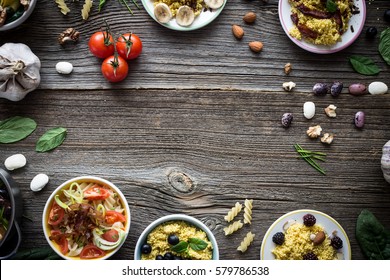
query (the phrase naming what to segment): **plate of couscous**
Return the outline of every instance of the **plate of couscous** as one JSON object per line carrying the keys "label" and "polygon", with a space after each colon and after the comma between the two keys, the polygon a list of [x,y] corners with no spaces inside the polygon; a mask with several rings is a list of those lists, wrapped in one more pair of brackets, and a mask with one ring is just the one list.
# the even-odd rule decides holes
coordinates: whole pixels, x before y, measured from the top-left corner
{"label": "plate of couscous", "polygon": [[198,29],[207,25],[217,18],[222,11],[227,1],[228,0],[141,0],[143,5],[150,16],[158,23],[165,27],[178,31],[190,31]]}
{"label": "plate of couscous", "polygon": [[351,249],[349,240],[345,231],[337,221],[328,215],[319,211],[313,210],[303,209],[290,212],[282,216],[273,223],[264,236],[261,247],[260,256],[261,260],[351,260]]}
{"label": "plate of couscous", "polygon": [[344,49],[352,44],[359,36],[363,28],[366,16],[366,5],[364,0],[337,0],[339,1],[329,0],[325,1],[321,0],[279,0],[279,16],[282,27],[289,38],[298,46],[312,53],[325,54],[334,53]]}

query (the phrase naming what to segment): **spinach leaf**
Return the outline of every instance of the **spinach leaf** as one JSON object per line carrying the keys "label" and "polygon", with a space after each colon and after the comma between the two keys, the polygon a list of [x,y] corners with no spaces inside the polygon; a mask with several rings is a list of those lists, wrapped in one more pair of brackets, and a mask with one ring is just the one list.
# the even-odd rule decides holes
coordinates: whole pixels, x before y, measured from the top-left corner
{"label": "spinach leaf", "polygon": [[57,127],[49,130],[46,132],[41,136],[36,144],[36,151],[39,152],[46,152],[54,149],[62,144],[66,137],[67,129],[61,127]]}
{"label": "spinach leaf", "polygon": [[363,210],[360,214],[357,220],[356,229],[356,237],[364,255],[371,260],[390,260],[390,232],[384,228],[384,227],[371,212],[367,210]]}
{"label": "spinach leaf", "polygon": [[352,55],[349,60],[354,70],[359,73],[365,75],[375,75],[379,73],[380,71],[379,67],[376,65],[374,61],[367,57],[355,55]]}
{"label": "spinach leaf", "polygon": [[333,1],[335,0],[327,0],[326,3],[326,7],[327,11],[331,12],[332,13],[336,12],[337,8],[337,4]]}
{"label": "spinach leaf", "polygon": [[0,122],[0,143],[13,143],[21,140],[25,138],[31,134],[35,130],[37,126],[36,122],[32,119],[19,116],[15,116],[7,119]]}
{"label": "spinach leaf", "polygon": [[208,245],[209,244],[200,239],[196,238],[189,238],[189,245],[191,248],[192,249],[196,251],[200,251],[206,249]]}
{"label": "spinach leaf", "polygon": [[188,243],[184,241],[180,241],[180,242],[172,247],[171,246],[171,250],[177,253],[182,253],[187,251],[188,249]]}
{"label": "spinach leaf", "polygon": [[390,64],[390,28],[388,28],[381,32],[380,41],[378,49],[382,57],[386,62],[389,66]]}

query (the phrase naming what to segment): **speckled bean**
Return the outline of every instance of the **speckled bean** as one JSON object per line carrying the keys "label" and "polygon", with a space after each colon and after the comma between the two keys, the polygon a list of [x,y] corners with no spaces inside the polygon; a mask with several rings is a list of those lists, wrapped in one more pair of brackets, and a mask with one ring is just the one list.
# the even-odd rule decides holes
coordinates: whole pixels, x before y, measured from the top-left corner
{"label": "speckled bean", "polygon": [[359,83],[354,83],[356,84],[351,84],[348,89],[350,94],[355,95],[362,95],[367,93],[367,88],[365,84]]}
{"label": "speckled bean", "polygon": [[355,126],[358,128],[363,128],[365,121],[365,113],[363,111],[359,111],[357,112],[356,112],[354,120]]}
{"label": "speckled bean", "polygon": [[316,83],[313,87],[313,93],[316,95],[326,95],[330,90],[328,85],[324,83]]}
{"label": "speckled bean", "polygon": [[340,96],[339,95],[342,91],[343,87],[343,83],[337,81],[333,83],[330,90],[330,94],[334,97]]}
{"label": "speckled bean", "polygon": [[291,113],[284,113],[281,120],[281,123],[283,127],[288,128],[290,126],[293,119],[293,114]]}

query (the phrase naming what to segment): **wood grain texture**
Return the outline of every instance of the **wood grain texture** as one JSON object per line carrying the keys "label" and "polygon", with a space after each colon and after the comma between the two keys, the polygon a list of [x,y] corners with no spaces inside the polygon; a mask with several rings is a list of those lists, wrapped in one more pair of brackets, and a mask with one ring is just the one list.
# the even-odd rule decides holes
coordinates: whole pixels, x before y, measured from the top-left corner
{"label": "wood grain texture", "polygon": [[[87,174],[103,177],[115,183],[124,193],[130,206],[132,219],[130,235],[115,259],[132,259],[137,238],[149,223],[165,214],[184,213],[199,218],[211,228],[219,243],[221,259],[258,259],[261,241],[268,227],[280,216],[289,211],[306,208],[322,211],[337,219],[349,235],[354,260],[363,258],[354,235],[356,219],[363,208],[371,210],[384,225],[390,225],[390,187],[383,179],[380,167],[381,148],[390,136],[387,124],[390,119],[388,95],[355,97],[345,93],[336,99],[330,97],[314,98],[306,93],[186,90],[66,91],[38,90],[17,103],[0,100],[0,119],[14,115],[34,117],[39,127],[30,137],[16,144],[1,145],[0,161],[15,153],[24,153],[28,160],[27,166],[11,173],[22,187],[25,213],[32,221],[23,220],[23,247],[34,247],[46,244],[40,222],[45,201],[56,186],[71,178]],[[229,237],[224,237],[223,228],[227,225],[223,217],[237,201],[244,202],[245,198],[253,199],[253,222]],[[68,137],[62,145],[51,153],[34,153],[35,142],[45,130],[58,124],[68,128]],[[298,158],[293,148],[295,142],[308,149],[327,152],[327,161],[321,165],[328,173],[324,177]],[[337,137],[332,145],[326,146],[306,136],[306,129],[313,124],[321,124],[324,130],[334,132]],[[42,171],[50,176],[49,184],[42,192],[34,193],[29,190],[30,179]],[[255,241],[244,255],[235,250],[249,229],[256,234]],[[302,114],[302,105],[308,99],[315,100],[318,110],[313,120],[306,120]],[[363,130],[357,130],[352,123],[354,112],[361,109],[367,113],[367,121]],[[288,129],[281,128],[280,117],[286,110],[295,114],[293,125]],[[321,111],[330,103],[338,104],[337,119],[330,119]]]}

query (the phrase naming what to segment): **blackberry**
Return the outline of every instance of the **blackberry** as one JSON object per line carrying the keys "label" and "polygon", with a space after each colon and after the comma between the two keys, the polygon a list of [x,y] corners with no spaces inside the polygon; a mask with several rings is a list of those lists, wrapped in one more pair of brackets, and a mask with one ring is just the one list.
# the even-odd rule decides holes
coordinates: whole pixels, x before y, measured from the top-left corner
{"label": "blackberry", "polygon": [[315,219],[314,215],[310,214],[307,214],[303,216],[303,221],[304,225],[309,227],[312,226],[316,223],[316,217]]}
{"label": "blackberry", "polygon": [[318,258],[316,254],[312,252],[310,252],[304,255],[303,256],[303,260],[318,260]]}
{"label": "blackberry", "polygon": [[272,240],[274,243],[278,245],[282,245],[283,244],[285,240],[285,236],[283,232],[278,232],[273,235]]}
{"label": "blackberry", "polygon": [[332,236],[331,242],[331,246],[335,249],[337,250],[343,248],[343,242],[340,237],[336,236],[334,236],[333,238]]}

